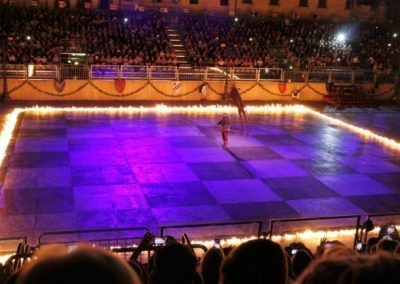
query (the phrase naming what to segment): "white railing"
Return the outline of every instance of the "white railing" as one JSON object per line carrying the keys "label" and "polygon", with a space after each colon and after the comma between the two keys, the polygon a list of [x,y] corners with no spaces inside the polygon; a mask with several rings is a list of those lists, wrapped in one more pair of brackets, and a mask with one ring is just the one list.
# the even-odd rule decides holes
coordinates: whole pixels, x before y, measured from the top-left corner
{"label": "white railing", "polygon": [[120,69],[120,78],[125,79],[148,79],[149,77],[149,69],[147,66],[139,65],[131,66],[133,65],[122,65]]}
{"label": "white railing", "polygon": [[27,69],[28,73],[27,74],[30,79],[54,79],[59,78],[59,67],[56,65],[28,65]]}
{"label": "white railing", "polygon": [[150,79],[155,80],[176,80],[177,78],[177,67],[175,66],[150,66]]}
{"label": "white railing", "polygon": [[95,79],[119,79],[120,77],[120,69],[118,65],[91,65],[90,72],[90,78]]}
{"label": "white railing", "polygon": [[84,65],[60,65],[0,65],[0,76],[10,78],[51,79],[59,78],[70,79],[103,79],[154,80],[205,81],[222,81],[227,80],[250,81],[305,82],[324,82],[373,83],[395,83],[397,79],[397,74],[374,73],[372,70],[358,69],[352,70],[347,68],[339,69],[323,69],[297,70],[274,68],[212,67],[192,67],[125,65],[94,65],[90,66]]}
{"label": "white railing", "polygon": [[27,76],[27,66],[25,65],[19,65],[21,64],[15,65],[8,64],[4,65],[4,64],[0,66],[0,75],[2,79],[4,76],[4,75],[8,77],[6,78],[26,78]]}
{"label": "white railing", "polygon": [[61,78],[66,79],[88,79],[89,77],[89,66],[84,65],[82,66],[62,66],[60,67],[61,73],[60,71],[61,77]]}
{"label": "white railing", "polygon": [[181,81],[191,80],[196,81],[205,81],[207,69],[206,67],[179,67],[178,70],[178,80]]}

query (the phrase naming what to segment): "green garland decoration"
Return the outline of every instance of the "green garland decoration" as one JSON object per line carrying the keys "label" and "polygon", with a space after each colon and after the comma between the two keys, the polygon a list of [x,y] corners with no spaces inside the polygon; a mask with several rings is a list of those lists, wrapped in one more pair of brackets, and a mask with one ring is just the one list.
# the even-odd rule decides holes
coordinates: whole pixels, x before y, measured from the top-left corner
{"label": "green garland decoration", "polygon": [[86,82],[77,88],[76,90],[68,92],[69,93],[59,94],[53,93],[46,91],[43,90],[33,84],[29,81],[27,81],[27,84],[37,91],[44,94],[55,97],[64,97],[72,95],[78,92],[84,88],[89,84],[89,81]]}
{"label": "green garland decoration", "polygon": [[[258,82],[257,84],[261,89],[270,94],[274,96],[283,97],[289,97],[292,95],[290,94],[282,94],[273,92],[266,88],[260,83]],[[302,87],[299,91],[303,89],[305,87]]]}
{"label": "green garland decoration", "polygon": [[181,97],[187,96],[188,95],[192,93],[197,91],[200,87],[202,84],[199,85],[192,90],[183,94],[175,95],[170,95],[162,91],[156,87],[153,83],[149,81],[149,83],[153,88],[155,90],[160,94],[166,97],[176,98]]}
{"label": "green garland decoration", "polygon": [[319,91],[313,87],[308,83],[305,85],[310,89],[317,94],[321,96],[325,96],[328,94]]}
{"label": "green garland decoration", "polygon": [[16,86],[7,92],[10,94],[16,91],[26,84],[27,82],[27,80],[24,80],[22,83]]}
{"label": "green garland decoration", "polygon": [[[145,87],[149,85],[156,91],[160,94],[166,97],[175,98],[183,97],[191,94],[197,91],[202,84],[199,85],[192,90],[182,94],[176,95],[171,95],[164,92],[155,86],[151,81],[147,81],[144,85],[135,90],[125,94],[115,94],[107,92],[96,86],[90,79],[75,90],[62,94],[58,94],[46,91],[36,86],[29,80],[24,80],[22,83],[9,90],[10,94],[16,91],[22,87],[27,84],[37,91],[44,94],[55,97],[64,97],[72,95],[78,92],[84,88],[89,84],[99,92],[107,96],[116,97],[128,97],[138,93],[144,89]],[[290,97],[292,94],[282,94],[274,92],[264,87],[259,81],[251,86],[247,89],[241,92],[241,94],[245,94],[249,92],[258,86],[264,91],[271,95],[281,97]],[[317,94],[321,96],[326,96],[327,94],[319,91],[310,84],[306,82],[301,88],[296,91],[300,92],[307,87]],[[378,94],[375,94],[374,97],[377,97],[385,95],[394,90],[396,86],[394,86]],[[220,93],[208,84],[207,87],[213,92],[218,95],[222,97],[225,93]]]}
{"label": "green garland decoration", "polygon": [[250,91],[255,87],[257,86],[257,81],[256,83],[252,85],[252,86],[245,90],[239,93],[244,94]]}
{"label": "green garland decoration", "polygon": [[220,93],[213,88],[210,84],[207,84],[207,88],[208,88],[213,92],[218,95],[222,97],[224,96],[224,93]]}

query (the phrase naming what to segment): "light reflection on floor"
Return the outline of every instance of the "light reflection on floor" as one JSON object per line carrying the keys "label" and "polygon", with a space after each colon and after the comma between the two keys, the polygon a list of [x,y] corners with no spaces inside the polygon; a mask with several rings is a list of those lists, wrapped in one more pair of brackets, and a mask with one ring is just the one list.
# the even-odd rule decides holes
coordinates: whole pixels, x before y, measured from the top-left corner
{"label": "light reflection on floor", "polygon": [[[219,117],[212,115],[159,115],[151,114],[127,116],[123,115],[61,113],[47,116],[24,115],[17,132],[17,138],[0,172],[5,177],[1,196],[3,200],[0,228],[2,236],[28,236],[35,239],[41,232],[50,231],[145,226],[155,230],[159,225],[174,224],[194,224],[280,218],[348,215],[399,211],[400,158],[398,154],[333,125],[324,124],[308,115],[293,117],[289,115],[277,116],[252,116],[249,136],[241,134],[236,114],[231,115],[233,127],[228,150],[221,147],[220,131],[216,125]],[[399,137],[399,113],[361,113],[329,113],[334,117],[355,122],[366,127],[376,127],[381,133]]]}

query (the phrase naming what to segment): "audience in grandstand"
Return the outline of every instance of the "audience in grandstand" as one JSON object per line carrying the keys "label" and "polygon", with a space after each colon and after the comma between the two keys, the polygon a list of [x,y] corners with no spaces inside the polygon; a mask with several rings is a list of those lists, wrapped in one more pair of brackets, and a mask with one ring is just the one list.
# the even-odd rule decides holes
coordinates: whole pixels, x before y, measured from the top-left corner
{"label": "audience in grandstand", "polygon": [[[7,50],[8,64],[59,64],[61,60],[60,53],[67,51],[74,52],[85,52],[89,54],[88,59],[88,64],[97,64],[120,65],[124,64],[137,65],[176,65],[176,59],[167,37],[164,18],[149,11],[145,13],[134,13],[126,15],[117,12],[107,11],[73,10],[66,9],[60,10],[31,9],[0,5],[1,14],[7,16],[0,18],[0,34],[7,33]],[[70,43],[77,42],[75,46]]]}
{"label": "audience in grandstand", "polygon": [[[187,14],[175,18],[149,10],[144,12],[126,13],[111,11],[73,10],[66,9],[58,10],[32,9],[1,5],[0,9],[2,14],[7,16],[0,18],[0,34],[7,35],[7,62],[11,64],[59,64],[62,60],[61,53],[65,47],[63,42],[75,40],[83,44],[88,54],[87,64],[118,65],[177,65],[177,59],[167,33],[167,24],[178,25],[192,65],[197,66],[242,67],[278,67],[300,69],[335,67],[356,67],[370,68],[377,72],[388,73],[399,69],[400,46],[388,28],[357,23],[337,23],[315,19],[301,19],[297,17],[290,19],[276,19],[255,15],[236,18],[225,16],[195,15]],[[343,41],[337,40],[336,36],[340,30],[347,30],[349,39]]]}
{"label": "audience in grandstand", "polygon": [[[376,71],[383,71],[390,72],[394,68],[398,68],[398,64],[395,59],[399,54],[399,43],[392,38],[392,34],[385,28],[376,28],[372,29],[367,25],[356,23],[345,24],[313,19],[273,20],[265,17],[256,16],[237,18],[187,15],[181,18],[181,27],[187,48],[193,64],[200,66],[214,65],[222,67],[278,67],[298,69],[305,69],[331,67],[367,67],[372,68]],[[341,41],[336,38],[341,29],[351,32],[351,37],[346,41]]]}

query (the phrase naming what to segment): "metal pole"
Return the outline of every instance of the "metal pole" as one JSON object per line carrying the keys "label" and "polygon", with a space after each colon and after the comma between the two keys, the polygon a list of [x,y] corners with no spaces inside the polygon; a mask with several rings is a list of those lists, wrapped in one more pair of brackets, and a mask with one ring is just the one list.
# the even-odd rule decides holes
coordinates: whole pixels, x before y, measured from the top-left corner
{"label": "metal pole", "polygon": [[7,48],[8,50],[7,43],[7,33],[5,32],[3,36],[3,92],[1,96],[1,101],[7,101],[9,97],[8,90],[8,86],[6,70],[7,62]]}

